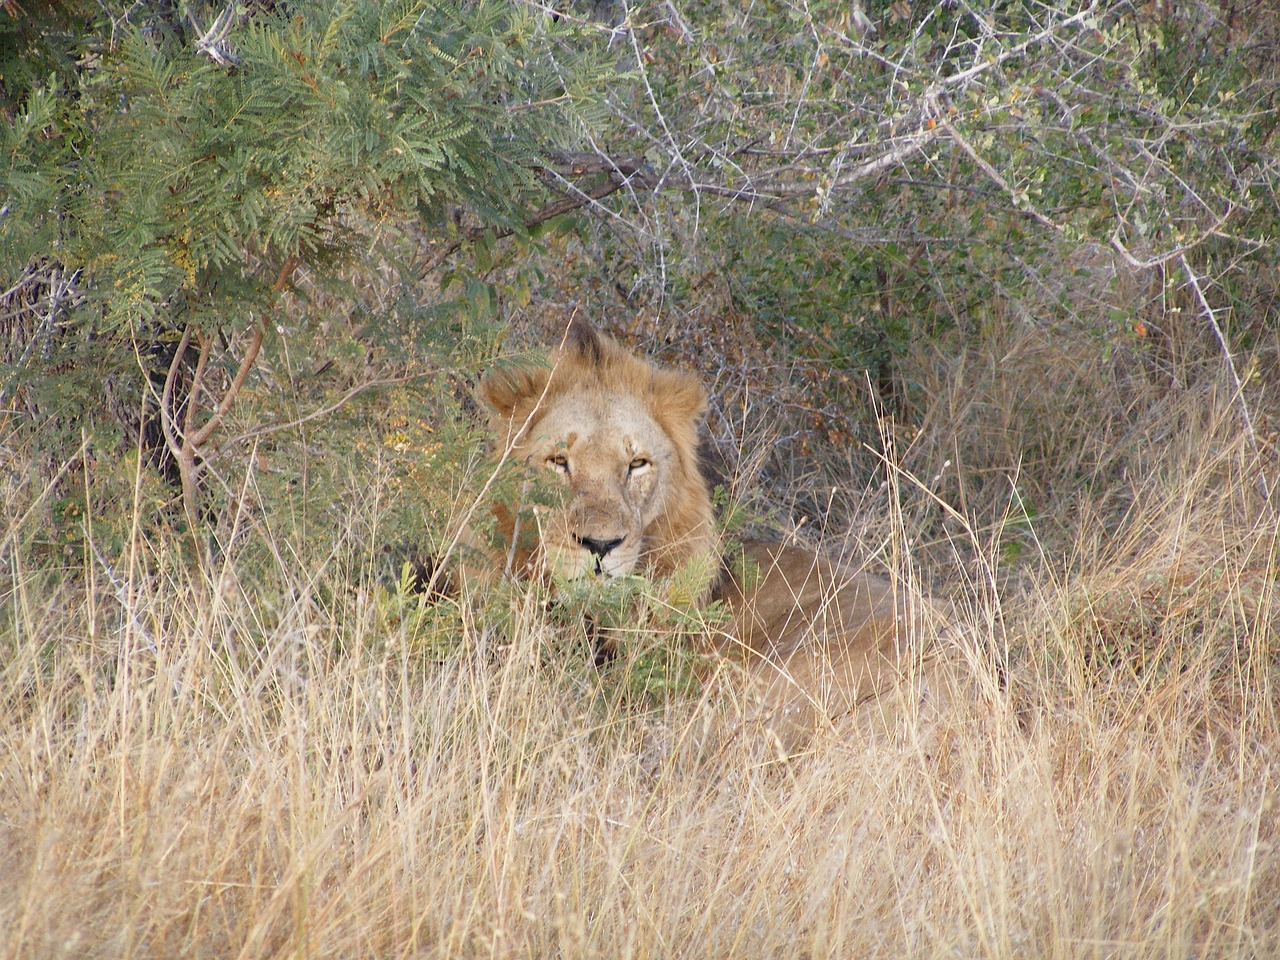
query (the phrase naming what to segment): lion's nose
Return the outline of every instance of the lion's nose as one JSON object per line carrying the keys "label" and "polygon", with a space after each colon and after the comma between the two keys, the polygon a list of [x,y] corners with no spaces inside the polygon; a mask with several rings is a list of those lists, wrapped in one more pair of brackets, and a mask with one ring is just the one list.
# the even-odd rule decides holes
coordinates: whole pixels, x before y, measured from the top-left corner
{"label": "lion's nose", "polygon": [[599,559],[603,559],[606,555],[622,543],[624,538],[602,539],[591,537],[577,537],[578,542]]}

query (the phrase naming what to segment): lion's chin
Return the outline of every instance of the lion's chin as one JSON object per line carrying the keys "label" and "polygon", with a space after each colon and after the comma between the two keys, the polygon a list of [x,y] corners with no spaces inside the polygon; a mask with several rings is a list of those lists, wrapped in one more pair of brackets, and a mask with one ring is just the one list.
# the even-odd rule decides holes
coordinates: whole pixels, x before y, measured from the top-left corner
{"label": "lion's chin", "polygon": [[547,567],[554,577],[560,580],[570,581],[595,577],[612,578],[629,576],[636,567],[636,559],[624,557],[620,558],[606,557],[602,560],[587,550],[565,550],[552,548],[548,550]]}

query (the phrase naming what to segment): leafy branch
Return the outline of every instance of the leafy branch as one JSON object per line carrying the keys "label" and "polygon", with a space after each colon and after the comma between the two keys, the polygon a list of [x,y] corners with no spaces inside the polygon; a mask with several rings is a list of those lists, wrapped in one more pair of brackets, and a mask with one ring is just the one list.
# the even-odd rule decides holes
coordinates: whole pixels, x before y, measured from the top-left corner
{"label": "leafy branch", "polygon": [[[642,160],[631,158],[612,158],[604,155],[558,153],[551,156],[554,163],[532,165],[532,169],[543,183],[565,195],[559,199],[521,216],[521,228],[528,230],[563,215],[592,205],[625,188],[653,189],[654,184],[652,172]],[[516,234],[516,227],[473,225],[461,229],[462,236],[445,243],[426,260],[422,268],[422,274],[431,273],[468,242],[474,242],[487,235],[499,240]],[[605,177],[602,183],[582,188],[573,183],[576,178]],[[460,208],[455,213],[459,219],[463,213]]]}

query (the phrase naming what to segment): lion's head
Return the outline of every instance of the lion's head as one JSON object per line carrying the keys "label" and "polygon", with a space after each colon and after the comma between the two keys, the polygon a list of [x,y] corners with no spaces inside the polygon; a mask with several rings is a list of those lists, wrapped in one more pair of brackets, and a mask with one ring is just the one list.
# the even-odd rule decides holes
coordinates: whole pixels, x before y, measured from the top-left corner
{"label": "lion's head", "polygon": [[[543,558],[552,573],[569,580],[593,573],[614,576],[638,573],[666,575],[692,559],[706,556],[717,548],[709,490],[696,457],[698,422],[706,407],[706,394],[695,376],[660,368],[627,351],[583,321],[574,321],[548,367],[490,372],[480,384],[480,395],[491,410],[490,428],[498,444],[531,467],[542,470],[567,487],[563,506],[540,513],[535,520],[540,543],[522,559]],[[512,541],[520,539],[514,514],[499,510],[499,525]]]}

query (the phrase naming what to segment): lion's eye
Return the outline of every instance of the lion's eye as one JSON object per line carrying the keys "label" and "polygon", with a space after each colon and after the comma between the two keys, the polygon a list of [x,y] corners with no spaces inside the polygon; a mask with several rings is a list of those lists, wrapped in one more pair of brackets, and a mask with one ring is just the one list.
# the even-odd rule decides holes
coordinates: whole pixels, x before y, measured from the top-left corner
{"label": "lion's eye", "polygon": [[649,466],[650,462],[646,457],[637,457],[629,463],[629,472],[633,472]]}
{"label": "lion's eye", "polygon": [[562,453],[558,453],[548,457],[546,463],[556,469],[566,472],[568,471],[568,460],[566,455]]}

